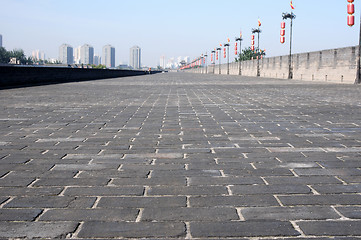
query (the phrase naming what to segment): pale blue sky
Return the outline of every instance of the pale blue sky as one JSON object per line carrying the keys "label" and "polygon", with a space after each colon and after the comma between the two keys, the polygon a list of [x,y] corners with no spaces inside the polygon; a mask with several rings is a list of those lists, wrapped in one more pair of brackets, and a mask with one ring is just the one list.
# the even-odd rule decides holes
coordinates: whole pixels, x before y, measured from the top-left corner
{"label": "pale blue sky", "polygon": [[[168,57],[189,56],[193,58],[208,51],[208,53],[220,43],[225,43],[228,37],[233,41],[241,29],[244,37],[243,46],[250,46],[251,29],[257,27],[257,18],[262,20],[261,48],[266,50],[268,56],[286,55],[288,51],[288,44],[280,45],[279,40],[280,25],[282,12],[290,11],[289,0],[229,0],[225,1],[207,0],[184,0],[180,1],[164,0],[106,0],[100,1],[82,0],[0,0],[0,32],[3,36],[3,45],[9,50],[16,48],[23,48],[28,56],[32,50],[39,49],[45,52],[48,57],[57,58],[59,45],[67,43],[75,47],[88,43],[94,46],[96,54],[101,54],[102,45],[111,44],[116,48],[116,64],[129,61],[129,48],[138,44],[142,49],[142,65],[157,66],[161,55]],[[356,0],[355,9],[356,24],[353,28],[347,27],[347,0],[293,0],[295,8],[294,12],[297,16],[294,26],[294,52],[303,52],[357,45],[361,5]]]}

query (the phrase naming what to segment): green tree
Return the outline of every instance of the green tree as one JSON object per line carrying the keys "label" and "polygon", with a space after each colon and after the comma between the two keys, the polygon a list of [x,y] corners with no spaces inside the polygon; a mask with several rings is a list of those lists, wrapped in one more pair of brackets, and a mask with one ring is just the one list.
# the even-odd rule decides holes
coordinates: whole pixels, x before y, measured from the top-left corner
{"label": "green tree", "polygon": [[1,47],[0,48],[0,63],[5,64],[9,63],[10,55],[9,53],[5,48]]}
{"label": "green tree", "polygon": [[235,60],[237,61],[235,62],[241,61],[245,61],[255,59],[257,59],[257,52],[259,56],[265,56],[266,54],[264,50],[260,50],[257,48],[256,47],[254,51],[251,50],[251,47],[249,47],[242,50],[242,51]]}
{"label": "green tree", "polygon": [[106,69],[106,66],[101,64],[97,65],[91,64],[93,65],[91,65],[93,69]]}

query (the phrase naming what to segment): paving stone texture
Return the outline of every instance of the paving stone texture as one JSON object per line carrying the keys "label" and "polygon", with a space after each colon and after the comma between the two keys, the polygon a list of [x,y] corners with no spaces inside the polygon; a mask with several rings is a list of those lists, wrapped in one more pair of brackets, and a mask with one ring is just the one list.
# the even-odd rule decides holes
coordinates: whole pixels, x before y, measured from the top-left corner
{"label": "paving stone texture", "polygon": [[342,85],[234,76],[194,75],[180,72],[154,75],[2,90],[0,90],[0,238],[130,239],[361,239],[361,86]]}

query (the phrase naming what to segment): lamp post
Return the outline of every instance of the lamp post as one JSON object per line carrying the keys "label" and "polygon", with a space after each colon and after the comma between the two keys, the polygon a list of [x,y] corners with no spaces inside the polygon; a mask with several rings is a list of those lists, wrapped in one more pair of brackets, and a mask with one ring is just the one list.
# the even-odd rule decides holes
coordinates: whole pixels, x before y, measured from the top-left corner
{"label": "lamp post", "polygon": [[213,50],[212,49],[211,53],[213,57],[212,57],[213,71],[213,75],[215,72],[215,52],[217,51]]}
{"label": "lamp post", "polygon": [[229,75],[229,48],[230,44],[228,43],[227,43],[223,45],[225,46],[223,47],[227,47],[227,75]]}
{"label": "lamp post", "polygon": [[290,19],[290,43],[289,60],[289,72],[288,79],[293,79],[293,75],[292,58],[292,42],[293,24],[293,19],[297,18],[295,17],[297,16],[293,14],[293,12],[289,13],[283,13],[282,16],[283,20],[288,19]]}
{"label": "lamp post", "polygon": [[[240,51],[241,54],[242,52],[241,44],[243,39],[242,40],[242,35],[241,33],[240,37],[235,39],[235,40],[240,42],[239,45],[240,43],[239,47]],[[239,62],[239,75],[242,75],[242,66],[241,61],[241,57],[240,55]]]}
{"label": "lamp post", "polygon": [[[361,69],[360,71],[361,65],[361,21],[360,19],[360,23],[359,42],[358,48],[357,63],[357,70],[356,75],[355,84],[360,84],[361,82]],[[354,0],[347,0],[349,4],[348,4],[347,8],[348,14],[347,21],[347,23],[351,28],[354,24],[354,3],[353,5]]]}
{"label": "lamp post", "polygon": [[257,33],[258,35],[258,42],[257,57],[257,76],[260,77],[260,68],[259,59],[260,61],[259,53],[260,37],[260,33],[262,32],[260,28],[256,29],[252,29],[252,34]]}
{"label": "lamp post", "polygon": [[[219,74],[221,74],[221,50],[222,50],[220,46],[218,49],[217,47],[217,51],[219,51]],[[222,46],[222,44],[219,45]]]}

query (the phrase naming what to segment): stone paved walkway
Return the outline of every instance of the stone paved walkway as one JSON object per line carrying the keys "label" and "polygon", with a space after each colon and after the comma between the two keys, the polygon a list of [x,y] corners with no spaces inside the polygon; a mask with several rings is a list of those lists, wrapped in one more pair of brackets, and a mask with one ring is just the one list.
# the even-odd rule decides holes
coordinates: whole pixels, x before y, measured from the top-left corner
{"label": "stone paved walkway", "polygon": [[361,232],[361,86],[324,84],[231,76],[179,74],[159,74],[155,75],[4,90],[0,92],[0,238],[56,238],[83,239],[106,238],[257,239],[360,239]]}

